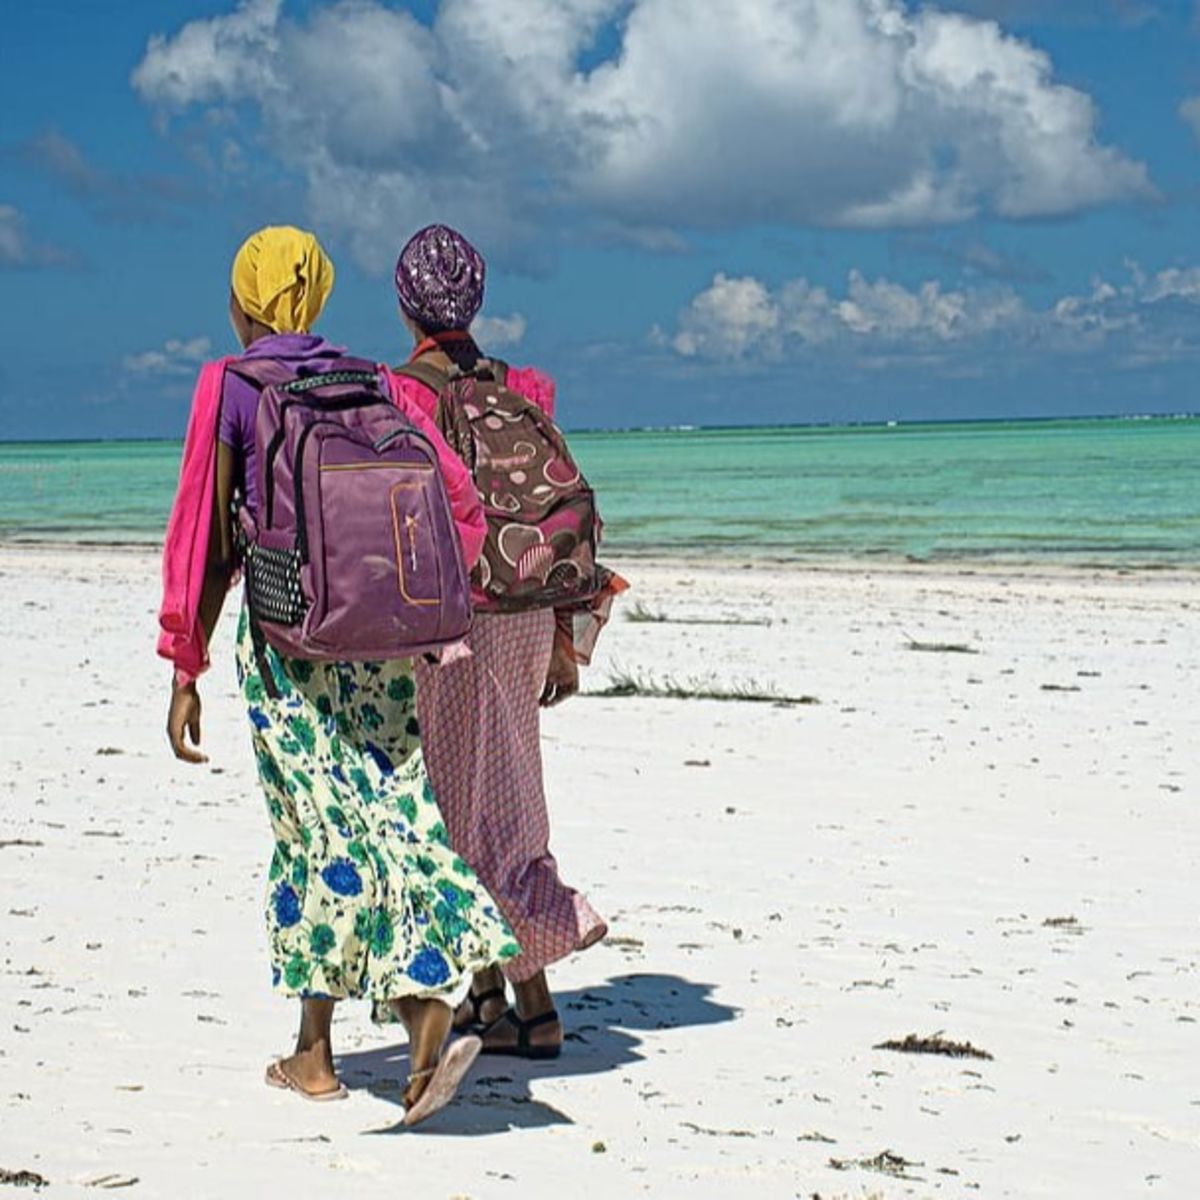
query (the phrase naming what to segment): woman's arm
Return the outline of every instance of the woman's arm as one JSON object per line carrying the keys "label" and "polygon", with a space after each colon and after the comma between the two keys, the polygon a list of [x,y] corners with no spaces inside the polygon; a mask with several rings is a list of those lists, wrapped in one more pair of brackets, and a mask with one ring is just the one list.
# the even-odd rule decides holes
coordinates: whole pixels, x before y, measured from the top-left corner
{"label": "woman's arm", "polygon": [[[236,458],[234,449],[218,441],[215,462],[216,476],[213,498],[214,507],[199,615],[206,645],[210,644],[236,564],[233,545],[232,507],[236,473]],[[175,756],[188,763],[203,763],[208,757],[199,752],[201,703],[195,680],[180,684],[173,679],[167,726],[168,739]],[[192,745],[186,743],[185,732]]]}
{"label": "woman's arm", "polygon": [[537,368],[509,366],[505,384],[511,389],[539,406],[545,414],[553,419],[555,415],[556,399],[556,384],[552,377]]}
{"label": "woman's arm", "polygon": [[551,656],[543,689],[538,703],[543,707],[551,707],[560,703],[578,692],[580,683],[579,660],[574,650],[570,614],[564,611],[555,611],[556,623]]}

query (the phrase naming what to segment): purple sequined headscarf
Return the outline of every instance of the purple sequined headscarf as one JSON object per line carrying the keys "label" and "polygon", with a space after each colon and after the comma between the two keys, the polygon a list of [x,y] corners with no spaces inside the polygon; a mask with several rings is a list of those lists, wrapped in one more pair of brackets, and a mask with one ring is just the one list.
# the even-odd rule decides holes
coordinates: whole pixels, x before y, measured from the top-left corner
{"label": "purple sequined headscarf", "polygon": [[466,330],[482,306],[485,280],[485,263],[479,253],[460,233],[449,227],[435,224],[422,229],[411,238],[402,250],[396,265],[395,283],[400,306],[403,312],[431,334],[454,330]]}

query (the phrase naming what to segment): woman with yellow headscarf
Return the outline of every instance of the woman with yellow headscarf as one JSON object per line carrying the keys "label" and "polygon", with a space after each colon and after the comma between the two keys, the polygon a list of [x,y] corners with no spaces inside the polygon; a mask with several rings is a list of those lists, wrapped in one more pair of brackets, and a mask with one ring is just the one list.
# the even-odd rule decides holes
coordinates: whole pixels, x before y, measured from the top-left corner
{"label": "woman with yellow headscarf", "polygon": [[246,316],[276,334],[305,332],[311,328],[323,309],[334,283],[334,268],[313,234],[291,227],[267,227],[246,239],[235,257],[231,274],[232,292],[238,306]]}
{"label": "woman with yellow headscarf", "polygon": [[[265,1082],[311,1100],[336,1100],[348,1094],[334,1072],[330,1033],[334,1002],[347,998],[370,998],[377,1020],[400,1020],[409,1030],[411,1075],[404,1097],[408,1125],[426,1117],[450,1100],[479,1048],[478,1039],[461,1039],[445,1050],[453,1012],[440,997],[491,961],[516,955],[518,948],[487,892],[451,849],[424,767],[417,724],[412,662],[322,663],[282,656],[269,646],[255,649],[244,607],[238,632],[238,672],[274,839],[266,912],[275,990],[302,1001],[296,1052],[269,1065]],[[236,501],[256,518],[259,506],[255,432],[259,390],[228,365],[268,358],[299,375],[321,374],[345,359],[345,350],[310,332],[333,287],[334,267],[311,232],[274,226],[255,233],[240,248],[232,264],[230,317],[244,354],[203,368],[189,426],[180,485],[165,546],[161,652],[176,664],[167,727],[172,750],[185,763],[205,762],[199,750],[201,704],[196,686],[235,566],[233,511]],[[482,544],[483,517],[469,476],[423,413],[405,412],[436,445],[463,547]],[[274,676],[273,688],[264,682],[263,658]]]}

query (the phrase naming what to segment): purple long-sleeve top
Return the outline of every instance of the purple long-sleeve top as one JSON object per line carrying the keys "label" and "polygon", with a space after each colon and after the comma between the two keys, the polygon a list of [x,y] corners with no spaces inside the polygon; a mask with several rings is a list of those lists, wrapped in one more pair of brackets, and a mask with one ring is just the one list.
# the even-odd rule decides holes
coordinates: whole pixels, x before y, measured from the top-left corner
{"label": "purple long-sleeve top", "polygon": [[[224,377],[218,428],[218,440],[232,449],[238,458],[237,482],[244,495],[251,514],[257,516],[259,499],[256,467],[255,428],[260,391],[250,382],[227,370]],[[346,354],[346,350],[314,334],[282,333],[265,336],[254,342],[243,354],[242,358],[273,358],[287,363],[310,364],[319,370]]]}

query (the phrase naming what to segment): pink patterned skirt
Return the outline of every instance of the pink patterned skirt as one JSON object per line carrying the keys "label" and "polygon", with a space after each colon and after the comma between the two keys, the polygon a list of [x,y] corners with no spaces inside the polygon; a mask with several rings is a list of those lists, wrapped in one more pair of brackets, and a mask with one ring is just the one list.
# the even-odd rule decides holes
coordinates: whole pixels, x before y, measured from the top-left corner
{"label": "pink patterned skirt", "polygon": [[417,664],[417,702],[426,766],[454,849],[472,867],[510,925],[523,951],[502,966],[506,977],[514,982],[526,981],[548,965],[602,938],[607,925],[582,895],[562,882],[549,847],[549,821],[543,785],[538,704],[552,652],[555,624],[551,609],[514,614],[478,614],[470,638],[471,656],[443,666]]}

